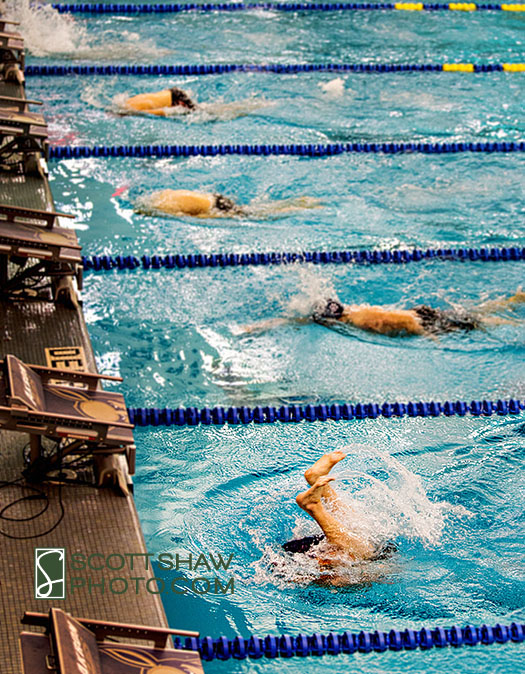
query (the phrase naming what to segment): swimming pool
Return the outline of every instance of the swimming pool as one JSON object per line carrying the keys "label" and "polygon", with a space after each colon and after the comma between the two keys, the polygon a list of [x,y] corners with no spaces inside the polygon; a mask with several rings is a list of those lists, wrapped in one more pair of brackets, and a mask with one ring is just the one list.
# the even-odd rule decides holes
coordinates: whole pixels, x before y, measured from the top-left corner
{"label": "swimming pool", "polygon": [[[218,636],[351,630],[523,620],[523,477],[523,418],[440,418],[137,430],[138,460],[135,496],[150,552],[233,554],[234,595],[196,593],[164,597],[170,624]],[[314,324],[285,326],[260,334],[240,334],[240,326],[263,319],[305,312],[315,298],[334,292],[343,300],[398,305],[472,306],[513,293],[523,280],[523,263],[457,263],[433,261],[405,266],[296,266],[87,274],[84,308],[102,372],[124,376],[122,389],[129,406],[223,405],[524,397],[523,324],[498,326],[479,333],[446,335],[435,341],[417,338],[393,339],[355,331],[344,334]],[[289,157],[228,157],[154,160],[110,159],[65,160],[51,165],[52,188],[59,208],[76,214],[84,253],[131,254],[400,247],[513,246],[523,243],[523,160],[519,155],[377,156],[304,159]],[[235,74],[198,78],[169,78],[169,83],[189,88],[212,108],[196,118],[158,119],[119,117],[108,111],[119,95],[162,88],[166,77],[28,79],[30,95],[43,98],[55,143],[65,144],[390,141],[417,140],[514,140],[523,138],[522,75],[417,73],[385,75],[284,74]],[[72,41],[72,51],[30,58],[30,62],[155,62],[159,63],[297,61],[440,62],[444,60],[509,61],[522,59],[519,16],[434,14],[411,16],[375,13],[286,16],[263,12],[245,14],[75,18],[75,26],[57,36]],[[302,472],[324,451],[348,446],[350,456],[336,470],[341,488],[356,499],[375,531],[398,542],[399,553],[380,581],[347,588],[319,587],[314,570],[283,559],[280,543],[316,529],[296,507],[293,498],[303,486]],[[375,654],[278,662],[284,670],[439,671],[511,672],[524,649],[518,644],[487,648]],[[243,203],[309,196],[320,199],[324,207],[277,217],[211,220],[147,217],[133,212],[139,197],[168,186],[224,192]],[[270,670],[271,662],[206,663],[206,672]],[[218,100],[259,102],[234,119],[230,109],[213,108]],[[525,320],[523,305],[512,316]]]}

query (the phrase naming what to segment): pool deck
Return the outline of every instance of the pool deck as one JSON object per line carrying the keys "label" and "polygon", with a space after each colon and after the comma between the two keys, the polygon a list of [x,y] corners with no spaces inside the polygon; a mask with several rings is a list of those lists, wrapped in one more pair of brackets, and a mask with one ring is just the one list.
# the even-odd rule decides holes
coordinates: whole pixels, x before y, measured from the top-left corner
{"label": "pool deck", "polygon": [[[77,616],[163,627],[167,627],[167,621],[159,595],[132,591],[121,594],[103,593],[95,586],[91,594],[86,589],[69,592],[65,600],[52,602],[34,599],[34,547],[55,547],[66,548],[68,558],[73,552],[86,554],[145,553],[146,548],[132,495],[121,496],[111,489],[79,485],[62,486],[61,497],[65,514],[57,528],[49,534],[26,540],[15,540],[1,535],[0,661],[2,674],[19,674],[21,670],[18,637],[22,629],[20,621],[25,610],[45,612],[53,604]],[[0,359],[10,352],[29,363],[46,365],[45,347],[83,346],[88,371],[96,372],[95,359],[81,308],[74,309],[49,302],[6,302],[0,300]],[[0,202],[25,207],[54,210],[53,198],[46,178],[21,176],[0,172]],[[49,494],[49,508],[42,516],[23,522],[0,521],[0,530],[13,536],[30,536],[51,528],[60,515],[59,487],[45,484],[42,488]],[[19,433],[0,431],[0,481],[18,479],[23,466],[22,451],[29,437]],[[33,515],[43,507],[42,500],[21,502],[4,515],[21,518]],[[134,584],[130,579],[139,575],[146,581],[153,576],[151,569],[130,570],[128,563],[123,569],[108,575],[127,579],[133,588]],[[28,493],[14,486],[0,488],[0,508]],[[24,96],[20,85],[0,83],[0,96]],[[93,573],[93,582],[100,582],[102,575]]]}

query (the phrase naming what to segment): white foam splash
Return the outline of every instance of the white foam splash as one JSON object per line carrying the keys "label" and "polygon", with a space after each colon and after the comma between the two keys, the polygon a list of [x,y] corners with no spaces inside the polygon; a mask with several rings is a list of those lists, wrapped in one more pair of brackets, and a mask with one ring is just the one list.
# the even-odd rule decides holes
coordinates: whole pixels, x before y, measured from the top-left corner
{"label": "white foam splash", "polygon": [[319,83],[319,86],[323,91],[326,96],[330,98],[339,98],[343,96],[345,88],[344,85],[344,80],[339,77],[334,79],[327,82],[323,82]]}
{"label": "white foam splash", "polygon": [[342,470],[337,476],[338,491],[343,501],[360,514],[358,520],[345,521],[346,525],[358,529],[361,534],[378,542],[387,538],[401,537],[411,540],[417,540],[425,546],[436,546],[442,538],[447,513],[465,514],[464,509],[459,510],[447,502],[432,502],[428,497],[421,478],[409,470],[386,451],[364,445],[354,444],[344,449],[349,453],[351,460],[358,456],[364,468],[350,469],[341,464]]}
{"label": "white foam splash", "polygon": [[40,57],[52,54],[74,52],[80,48],[86,37],[85,32],[75,21],[71,15],[61,14],[50,6],[34,2],[34,0],[6,0],[6,16],[13,20],[19,21],[20,25],[17,29],[23,36],[27,49],[34,55]]}
{"label": "white foam splash", "polygon": [[[431,501],[426,492],[422,479],[385,451],[364,445],[354,444],[342,449],[348,453],[347,459],[332,472],[336,479],[333,484],[343,505],[332,507],[335,514],[344,527],[377,546],[387,542],[402,539],[418,542],[424,547],[430,548],[438,546],[443,536],[448,518],[472,516],[465,508],[442,501]],[[372,562],[358,563],[342,558],[336,568],[330,569],[320,567],[313,553],[290,555],[262,541],[260,532],[251,531],[252,539],[262,553],[262,558],[254,563],[256,582],[284,586],[290,583],[306,584],[315,583],[339,585],[378,581],[399,570],[402,557],[402,545],[399,554],[393,558]],[[294,529],[294,539],[320,533],[318,526],[312,521],[298,516]],[[315,550],[322,553],[325,543],[321,543]]]}
{"label": "white foam splash", "polygon": [[93,60],[130,59],[152,60],[171,53],[166,49],[158,49],[151,40],[145,40],[139,33],[123,30],[105,35],[100,33],[90,35],[84,24],[69,14],[61,14],[50,5],[32,0],[6,0],[5,10],[7,17],[20,23],[17,29],[23,37],[27,48],[34,56],[62,55],[77,59]]}
{"label": "white foam splash", "polygon": [[337,299],[337,293],[332,282],[321,274],[311,269],[301,266],[298,270],[299,279],[298,286],[300,289],[300,293],[291,298],[287,306],[287,314],[294,316],[307,316],[311,314],[314,307],[319,300],[323,298],[330,298]]}
{"label": "white foam splash", "polygon": [[259,110],[275,106],[275,102],[267,100],[263,97],[252,96],[248,98],[237,101],[227,102],[220,101],[200,103],[195,112],[188,117],[188,121],[200,123],[218,121],[229,121],[249,115]]}

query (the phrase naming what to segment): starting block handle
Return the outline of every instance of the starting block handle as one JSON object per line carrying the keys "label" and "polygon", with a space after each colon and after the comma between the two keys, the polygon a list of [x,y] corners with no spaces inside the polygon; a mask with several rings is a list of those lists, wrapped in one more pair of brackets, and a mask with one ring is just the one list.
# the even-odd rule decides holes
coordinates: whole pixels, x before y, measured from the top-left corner
{"label": "starting block handle", "polygon": [[16,97],[5,96],[1,95],[0,98],[0,102],[6,102],[11,103],[16,105],[21,112],[28,104],[35,105],[43,105],[42,101],[27,99]]}
{"label": "starting block handle", "polygon": [[47,227],[52,228],[57,217],[62,217],[71,219],[75,219],[75,216],[61,212],[47,211],[40,210],[6,204],[0,204],[0,216],[11,216],[12,219],[19,218],[31,218],[37,220],[45,220]]}

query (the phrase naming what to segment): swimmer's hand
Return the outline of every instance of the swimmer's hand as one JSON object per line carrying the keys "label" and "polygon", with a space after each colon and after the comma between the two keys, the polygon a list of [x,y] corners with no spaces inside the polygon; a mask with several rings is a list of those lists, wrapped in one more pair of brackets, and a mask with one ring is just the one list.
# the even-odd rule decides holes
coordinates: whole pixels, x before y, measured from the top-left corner
{"label": "swimmer's hand", "polygon": [[264,201],[253,200],[249,207],[250,214],[256,217],[262,217],[275,216],[307,210],[323,208],[323,203],[318,198],[307,196],[301,196],[265,202]]}

